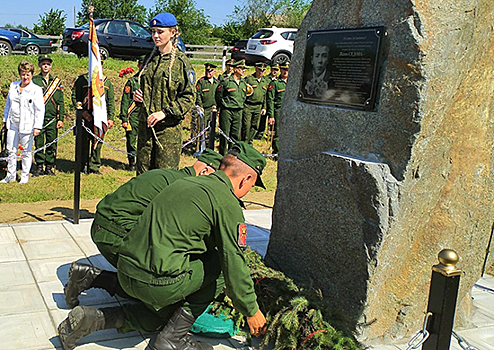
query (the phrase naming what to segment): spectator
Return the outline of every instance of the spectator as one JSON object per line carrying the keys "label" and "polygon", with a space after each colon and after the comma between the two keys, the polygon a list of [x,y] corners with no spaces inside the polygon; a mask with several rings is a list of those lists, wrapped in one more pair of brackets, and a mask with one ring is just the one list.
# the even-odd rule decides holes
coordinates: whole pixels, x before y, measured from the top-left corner
{"label": "spectator", "polygon": [[20,142],[22,151],[22,167],[20,183],[23,184],[29,182],[29,174],[32,163],[32,145],[35,136],[39,135],[42,128],[45,110],[42,88],[32,82],[34,70],[34,64],[23,60],[18,66],[18,70],[21,80],[13,82],[10,85],[4,112],[4,123],[3,127],[7,129],[7,149],[9,154],[9,158],[6,177],[0,183],[16,182],[17,158],[17,149]]}

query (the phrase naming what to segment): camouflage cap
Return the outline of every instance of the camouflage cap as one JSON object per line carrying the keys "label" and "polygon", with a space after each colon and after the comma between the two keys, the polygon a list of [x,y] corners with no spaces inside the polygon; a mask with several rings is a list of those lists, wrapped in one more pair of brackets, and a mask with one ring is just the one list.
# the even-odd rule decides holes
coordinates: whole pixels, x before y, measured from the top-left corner
{"label": "camouflage cap", "polygon": [[207,148],[198,156],[197,160],[202,162],[215,169],[215,170],[219,169],[220,164],[222,157],[220,154],[208,148]]}
{"label": "camouflage cap", "polygon": [[51,62],[53,61],[51,57],[49,55],[46,54],[38,56],[38,65],[41,61],[45,60],[49,60]]}
{"label": "camouflage cap", "polygon": [[266,161],[262,154],[253,147],[245,142],[237,141],[231,148],[228,153],[233,155],[253,169],[257,174],[257,179],[255,185],[264,189],[266,188],[263,183],[261,178],[262,172],[266,165]]}

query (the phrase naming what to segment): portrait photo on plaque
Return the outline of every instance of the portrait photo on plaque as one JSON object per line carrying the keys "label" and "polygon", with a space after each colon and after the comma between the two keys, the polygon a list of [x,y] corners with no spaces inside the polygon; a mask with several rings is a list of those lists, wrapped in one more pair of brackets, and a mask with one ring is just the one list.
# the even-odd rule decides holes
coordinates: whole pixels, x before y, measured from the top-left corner
{"label": "portrait photo on plaque", "polygon": [[309,31],[308,35],[303,72],[299,94],[299,100],[310,103],[322,104],[339,107],[371,111],[375,109],[376,96],[378,85],[379,72],[381,68],[382,42],[386,34],[384,27]]}

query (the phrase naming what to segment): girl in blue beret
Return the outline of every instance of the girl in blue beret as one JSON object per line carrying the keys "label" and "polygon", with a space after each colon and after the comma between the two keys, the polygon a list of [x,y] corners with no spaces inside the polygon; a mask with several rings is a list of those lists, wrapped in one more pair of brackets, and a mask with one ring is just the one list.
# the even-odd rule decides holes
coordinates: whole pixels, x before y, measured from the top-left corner
{"label": "girl in blue beret", "polygon": [[179,34],[176,17],[170,13],[161,13],[152,18],[149,24],[152,31],[152,38],[155,44],[153,52],[146,58],[144,66],[140,76],[140,89],[134,93],[134,100],[142,103],[139,119],[137,150],[137,175],[152,169],[167,168],[178,169],[182,144],[181,123],[185,116],[191,109],[195,102],[195,74],[189,60],[184,53],[177,49]]}

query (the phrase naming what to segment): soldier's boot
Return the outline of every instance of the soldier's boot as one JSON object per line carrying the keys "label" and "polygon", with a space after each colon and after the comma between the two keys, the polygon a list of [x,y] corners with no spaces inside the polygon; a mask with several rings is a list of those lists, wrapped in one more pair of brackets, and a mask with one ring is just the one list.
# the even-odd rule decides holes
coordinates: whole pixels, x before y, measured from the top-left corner
{"label": "soldier's boot", "polygon": [[35,169],[32,175],[34,177],[41,176],[39,175],[44,175],[43,164],[37,164]]}
{"label": "soldier's boot", "polygon": [[209,344],[195,341],[189,333],[189,329],[193,324],[195,320],[194,316],[181,307],[173,314],[173,315],[169,321],[163,329],[158,335],[155,342],[152,347],[153,350],[211,350],[214,348]]}
{"label": "soldier's boot", "polygon": [[73,262],[69,270],[69,282],[64,286],[65,302],[71,309],[79,304],[78,296],[84,291],[91,288],[100,288],[106,290],[112,297],[116,294],[126,297],[129,297],[121,288],[118,281],[117,273],[112,271],[103,270],[90,265],[77,262]]}
{"label": "soldier's boot", "polygon": [[53,170],[53,164],[47,164],[45,168],[45,170],[44,174],[46,175],[55,176],[55,174]]}
{"label": "soldier's boot", "polygon": [[129,158],[129,165],[127,169],[129,170],[127,171],[136,171],[136,167],[135,158]]}
{"label": "soldier's boot", "polygon": [[82,306],[78,306],[70,311],[66,319],[62,321],[58,327],[58,334],[64,349],[67,350],[71,350],[75,348],[75,343],[80,339],[88,335],[100,330],[123,327],[122,326],[125,319],[125,315],[122,308],[118,307],[98,309],[94,307]]}

